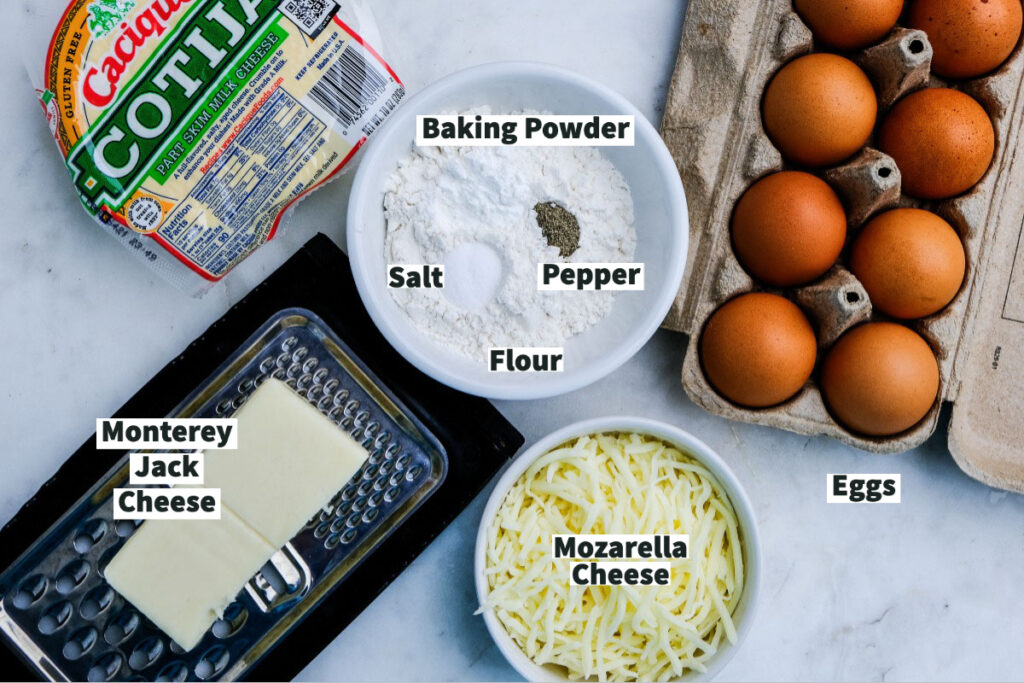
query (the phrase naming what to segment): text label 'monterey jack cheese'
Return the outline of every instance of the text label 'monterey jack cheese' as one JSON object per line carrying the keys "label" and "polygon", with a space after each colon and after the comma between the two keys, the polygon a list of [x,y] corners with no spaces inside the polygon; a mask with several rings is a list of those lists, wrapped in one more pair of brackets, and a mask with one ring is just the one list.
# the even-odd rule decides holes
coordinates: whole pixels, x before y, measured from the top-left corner
{"label": "text label 'monterey jack cheese'", "polygon": [[127,245],[177,282],[185,282],[188,268],[206,280],[218,280],[247,255],[274,236],[282,213],[295,201],[340,170],[397,105],[405,91],[396,74],[344,19],[341,3],[265,0],[74,0],[59,24],[47,56],[45,84],[38,95],[84,207]]}

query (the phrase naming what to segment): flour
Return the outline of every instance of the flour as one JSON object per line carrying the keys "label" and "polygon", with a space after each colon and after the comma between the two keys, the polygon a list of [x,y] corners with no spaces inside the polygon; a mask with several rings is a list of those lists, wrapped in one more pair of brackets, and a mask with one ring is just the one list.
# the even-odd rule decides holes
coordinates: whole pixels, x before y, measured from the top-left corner
{"label": "flour", "polygon": [[[636,245],[632,197],[624,176],[595,148],[575,147],[416,147],[390,178],[385,197],[387,263],[402,264],[445,264],[445,289],[391,289],[395,301],[416,327],[445,347],[482,360],[490,347],[556,347],[599,322],[612,309],[613,293],[600,291],[537,291],[538,263],[579,262],[630,262]],[[533,209],[540,202],[556,202],[576,216],[581,230],[580,247],[570,258],[561,259],[558,248],[546,244]]]}

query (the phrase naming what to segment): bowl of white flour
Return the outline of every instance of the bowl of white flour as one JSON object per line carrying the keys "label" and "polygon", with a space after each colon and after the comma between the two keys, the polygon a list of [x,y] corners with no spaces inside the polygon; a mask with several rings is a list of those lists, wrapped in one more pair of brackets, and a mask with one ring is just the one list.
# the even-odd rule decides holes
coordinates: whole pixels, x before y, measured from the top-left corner
{"label": "bowl of white flour", "polygon": [[[684,191],[674,163],[656,130],[633,105],[606,87],[572,72],[537,63],[496,63],[462,71],[433,84],[403,104],[367,150],[354,182],[348,212],[347,245],[356,284],[372,319],[390,343],[423,372],[456,389],[493,399],[534,399],[562,394],[592,384],[625,363],[650,339],[668,311],[681,284],[688,249],[688,222]],[[634,145],[601,147],[472,145],[416,146],[417,116],[458,115],[472,123],[477,115],[634,116]],[[643,289],[583,288],[549,291],[537,286],[541,263],[580,276],[588,272],[601,276],[590,264],[617,264],[603,274],[632,282],[629,264],[643,264]],[[437,277],[437,266],[443,266],[443,280]],[[401,278],[390,269],[401,265]]]}

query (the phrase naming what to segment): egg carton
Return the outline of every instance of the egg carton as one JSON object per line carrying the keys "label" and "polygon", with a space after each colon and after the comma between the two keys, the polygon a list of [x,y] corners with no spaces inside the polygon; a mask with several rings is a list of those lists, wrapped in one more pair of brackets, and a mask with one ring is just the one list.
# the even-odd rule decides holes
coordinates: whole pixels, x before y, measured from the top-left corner
{"label": "egg carton", "polygon": [[691,236],[686,279],[664,326],[690,335],[681,378],[688,395],[704,409],[731,419],[773,426],[808,435],[825,435],[872,453],[899,453],[923,443],[937,428],[942,402],[956,403],[949,429],[950,450],[962,470],[992,486],[1024,492],[1024,292],[1024,249],[1020,249],[1024,208],[1024,162],[1016,155],[1024,114],[1021,87],[1024,59],[1020,45],[997,72],[971,81],[946,82],[931,75],[932,49],[924,32],[898,26],[876,45],[846,54],[863,68],[877,89],[880,123],[894,103],[908,93],[929,86],[953,87],[974,96],[992,117],[998,144],[992,165],[980,183],[965,195],[941,202],[921,202],[902,194],[900,172],[893,159],[873,148],[874,136],[857,156],[840,166],[815,172],[838,192],[847,208],[849,241],[872,215],[893,207],[920,207],[932,210],[950,222],[962,237],[968,261],[965,281],[954,302],[933,317],[907,323],[930,343],[939,362],[940,395],[924,419],[906,432],[887,438],[868,437],[847,431],[830,416],[816,384],[817,371],[798,394],[780,406],[758,410],[744,409],[722,398],[708,382],[700,365],[698,339],[709,316],[726,300],[747,291],[776,291],[801,304],[819,333],[820,357],[844,331],[861,322],[880,319],[863,287],[845,265],[849,242],[838,264],[820,280],[798,289],[774,290],[754,281],[737,261],[730,241],[730,218],[738,199],[758,178],[790,167],[769,139],[763,127],[760,106],[766,86],[777,71],[790,60],[819,49],[789,0],[690,0],[661,131],[681,172],[689,203]]}

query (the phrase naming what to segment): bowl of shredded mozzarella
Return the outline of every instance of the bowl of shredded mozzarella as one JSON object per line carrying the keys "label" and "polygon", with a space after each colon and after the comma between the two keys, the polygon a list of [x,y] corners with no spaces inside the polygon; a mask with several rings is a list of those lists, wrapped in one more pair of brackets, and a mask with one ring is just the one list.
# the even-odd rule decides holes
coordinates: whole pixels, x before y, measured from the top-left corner
{"label": "bowl of shredded mozzarella", "polygon": [[[517,671],[530,681],[651,681],[710,680],[723,668],[742,642],[753,620],[761,574],[761,552],[752,504],[726,463],[704,443],[676,427],[643,418],[598,418],[567,427],[545,437],[517,458],[499,481],[485,508],[476,543],[475,566],[479,611],[500,650]],[[669,585],[570,585],[571,559],[553,557],[553,534],[620,535],[688,534],[689,550],[686,559],[672,559]]]}

